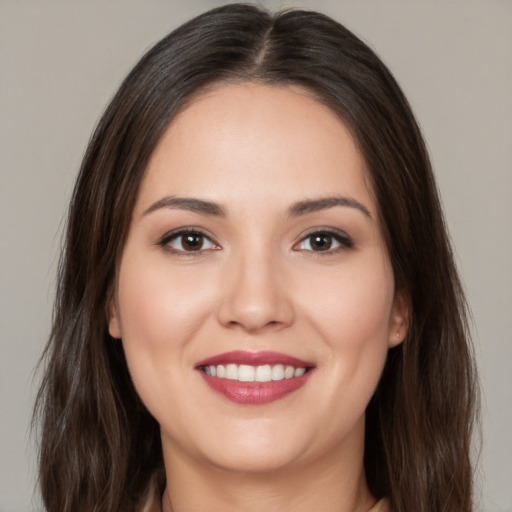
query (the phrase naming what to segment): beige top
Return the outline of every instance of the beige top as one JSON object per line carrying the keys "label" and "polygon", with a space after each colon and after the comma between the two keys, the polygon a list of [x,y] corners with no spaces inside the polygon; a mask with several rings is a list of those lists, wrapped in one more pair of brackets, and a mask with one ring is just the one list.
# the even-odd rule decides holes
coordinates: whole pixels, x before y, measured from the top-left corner
{"label": "beige top", "polygon": [[387,499],[382,499],[368,512],[390,512],[389,503]]}
{"label": "beige top", "polygon": [[[161,501],[157,494],[153,492],[151,499],[147,500],[140,512],[161,512]],[[390,512],[388,499],[381,499],[375,506],[371,508],[368,512]]]}

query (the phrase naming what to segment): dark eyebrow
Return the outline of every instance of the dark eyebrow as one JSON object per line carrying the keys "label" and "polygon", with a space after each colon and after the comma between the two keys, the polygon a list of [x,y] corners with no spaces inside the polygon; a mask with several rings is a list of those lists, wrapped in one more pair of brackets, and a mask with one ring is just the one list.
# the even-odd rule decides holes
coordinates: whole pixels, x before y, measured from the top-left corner
{"label": "dark eyebrow", "polygon": [[150,206],[143,212],[143,216],[163,208],[178,209],[182,209],[213,216],[225,217],[226,215],[225,209],[217,203],[209,201],[193,198],[183,198],[171,196],[167,196],[157,201]]}
{"label": "dark eyebrow", "polygon": [[291,206],[288,211],[288,216],[295,217],[327,209],[337,206],[348,207],[354,208],[362,212],[367,218],[372,219],[372,216],[367,207],[355,199],[341,196],[334,197],[329,197],[317,199],[305,200],[296,203]]}
{"label": "dark eyebrow", "polygon": [[[223,206],[217,203],[209,201],[193,198],[184,198],[171,196],[167,196],[157,201],[147,208],[142,215],[144,216],[157,210],[165,208],[176,209],[183,209],[207,215],[226,217],[226,212]],[[318,199],[304,200],[293,204],[288,210],[288,215],[292,217],[299,216],[334,207],[340,206],[356,208],[369,218],[372,219],[370,212],[363,204],[356,200],[351,198],[337,196]]]}

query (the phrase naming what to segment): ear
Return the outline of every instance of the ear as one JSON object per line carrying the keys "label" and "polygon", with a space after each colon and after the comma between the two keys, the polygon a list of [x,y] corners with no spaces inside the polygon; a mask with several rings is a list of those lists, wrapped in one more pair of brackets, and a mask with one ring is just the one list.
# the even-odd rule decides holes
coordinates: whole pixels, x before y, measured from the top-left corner
{"label": "ear", "polygon": [[114,338],[120,339],[122,337],[121,332],[121,325],[118,307],[115,297],[113,293],[109,292],[109,297],[107,305],[107,314],[108,326],[109,334]]}
{"label": "ear", "polygon": [[410,300],[407,294],[404,290],[398,289],[395,292],[394,302],[391,313],[389,327],[389,349],[396,346],[403,342],[407,335],[409,329],[410,317]]}

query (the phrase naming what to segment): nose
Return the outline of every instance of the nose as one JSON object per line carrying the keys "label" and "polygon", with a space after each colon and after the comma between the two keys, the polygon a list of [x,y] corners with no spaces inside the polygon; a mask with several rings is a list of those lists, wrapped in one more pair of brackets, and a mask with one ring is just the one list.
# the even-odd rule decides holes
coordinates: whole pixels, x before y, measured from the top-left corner
{"label": "nose", "polygon": [[219,321],[223,326],[231,328],[239,328],[250,333],[271,330],[279,330],[290,325],[294,319],[294,311],[290,288],[283,267],[270,255],[265,255],[255,254],[241,255],[231,261],[227,265],[223,287],[222,300],[217,312]]}

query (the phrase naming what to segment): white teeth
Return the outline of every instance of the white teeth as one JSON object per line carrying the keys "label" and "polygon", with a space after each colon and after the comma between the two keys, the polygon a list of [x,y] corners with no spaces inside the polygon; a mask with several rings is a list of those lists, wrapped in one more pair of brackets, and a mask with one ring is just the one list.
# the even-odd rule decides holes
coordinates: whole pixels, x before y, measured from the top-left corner
{"label": "white teeth", "polygon": [[272,368],[272,380],[274,381],[283,380],[284,378],[284,369],[283,365],[279,364],[278,365],[274,365]]}
{"label": "white teeth", "polygon": [[302,376],[305,372],[305,368],[296,368],[294,371],[294,377],[298,377]]}
{"label": "white teeth", "polygon": [[305,374],[307,368],[296,368],[290,365],[281,365],[283,364],[254,366],[248,365],[226,364],[228,365],[214,365],[204,366],[203,369],[206,374],[211,376],[244,382],[266,382],[277,381],[299,377]]}
{"label": "white teeth", "polygon": [[255,381],[260,382],[270,382],[272,379],[272,373],[271,366],[269,365],[261,365],[263,366],[258,366],[256,369]]}
{"label": "white teeth", "polygon": [[253,382],[255,378],[255,367],[247,365],[240,365],[238,368],[238,380],[244,382]]}
{"label": "white teeth", "polygon": [[294,370],[295,370],[293,366],[286,366],[284,372],[284,378],[287,379],[292,378],[294,375]]}
{"label": "white teeth", "polygon": [[227,366],[226,364],[226,369],[225,378],[232,380],[238,380],[238,366],[235,364],[228,364]]}

